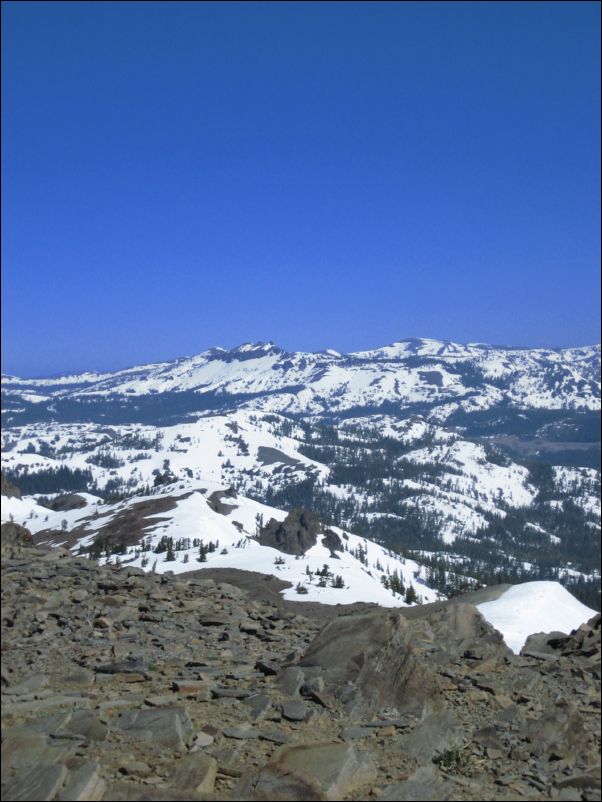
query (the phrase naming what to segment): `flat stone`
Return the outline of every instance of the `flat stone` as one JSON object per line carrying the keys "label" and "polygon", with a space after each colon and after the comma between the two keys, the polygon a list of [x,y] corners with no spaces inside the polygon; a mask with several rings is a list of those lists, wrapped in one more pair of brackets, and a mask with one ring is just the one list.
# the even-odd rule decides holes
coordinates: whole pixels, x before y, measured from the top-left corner
{"label": "flat stone", "polygon": [[49,681],[49,676],[44,674],[34,674],[17,684],[5,689],[4,693],[10,695],[17,695],[35,691],[46,686]]}
{"label": "flat stone", "polygon": [[178,788],[184,790],[189,789],[197,793],[212,793],[214,789],[218,765],[216,760],[212,757],[198,753],[191,753],[178,760],[172,776],[172,782]]}
{"label": "flat stone", "polygon": [[173,689],[188,698],[194,698],[198,701],[209,701],[212,697],[212,692],[211,687],[207,682],[195,680],[176,680],[173,684]]}
{"label": "flat stone", "polygon": [[58,798],[62,802],[98,802],[103,799],[106,789],[106,784],[100,774],[100,765],[94,761],[89,761],[70,771],[68,780]]}
{"label": "flat stone", "polygon": [[308,721],[311,716],[312,716],[313,712],[303,701],[291,700],[283,703],[282,708],[282,714],[285,719],[292,721]]}
{"label": "flat stone", "polygon": [[269,711],[272,709],[272,705],[270,697],[266,694],[256,694],[246,698],[243,703],[245,706],[249,708],[251,720],[255,722],[264,719]]}
{"label": "flat stone", "polygon": [[363,726],[351,726],[343,728],[342,737],[346,740],[350,740],[363,738],[372,736],[376,732],[374,728]]}
{"label": "flat stone", "polygon": [[202,731],[196,733],[196,735],[192,749],[197,750],[204,748],[213,744],[215,739],[213,735]]}
{"label": "flat stone", "polygon": [[491,726],[484,727],[474,732],[472,740],[487,749],[502,749],[503,745],[497,733],[496,727]]}
{"label": "flat stone", "polygon": [[230,616],[223,614],[213,613],[215,614],[208,614],[200,617],[199,622],[200,626],[212,627],[227,626],[234,623],[234,619]]}
{"label": "flat stone", "polygon": [[94,672],[89,669],[75,666],[68,673],[61,676],[61,682],[70,685],[89,687],[94,681],[95,676]]}
{"label": "flat stone", "polygon": [[[105,676],[111,677],[115,682],[132,683],[144,682],[148,679],[148,675],[143,674],[135,672],[118,672]],[[102,675],[98,673],[97,677],[101,677]]]}
{"label": "flat stone", "polygon": [[224,698],[245,699],[252,693],[248,690],[240,688],[218,687],[214,686],[211,690],[214,698]]}
{"label": "flat stone", "polygon": [[[139,695],[136,695],[132,698],[121,698],[109,699],[98,704],[97,709],[101,711],[108,710],[112,710],[122,708],[127,708],[138,705],[142,701],[143,701]],[[173,704],[173,698],[170,703]]]}
{"label": "flat stone", "polygon": [[6,730],[3,734],[2,753],[2,773],[14,769],[30,769],[35,766],[57,764],[68,758],[78,745],[73,743],[48,739],[44,734],[37,732],[31,727],[25,725]]}
{"label": "flat stone", "polygon": [[[184,791],[171,787],[167,787],[157,788],[150,785],[144,786],[137,786],[130,783],[116,783],[108,787],[104,799],[114,802],[206,802],[208,797],[206,793],[199,794],[190,790]],[[213,798],[209,795],[209,799]]]}
{"label": "flat stone", "polygon": [[258,734],[260,739],[280,745],[289,744],[292,740],[291,736],[279,730],[270,730],[268,731],[262,731]]}
{"label": "flat stone", "polygon": [[140,674],[150,679],[150,676],[147,671],[145,666],[139,661],[118,661],[110,663],[106,663],[94,666],[94,670],[98,673],[109,674],[127,674],[129,673]]}
{"label": "flat stone", "polygon": [[304,682],[304,675],[303,670],[297,667],[286,667],[279,673],[275,682],[275,686],[286,696],[294,696],[298,694]]}
{"label": "flat stone", "polygon": [[277,675],[280,670],[280,666],[274,661],[270,660],[259,660],[256,664],[256,668],[266,676]]}
{"label": "flat stone", "polygon": [[270,800],[277,800],[281,802],[311,802],[315,801],[322,802],[328,799],[318,784],[308,776],[303,776],[297,773],[282,771],[277,768],[268,766],[261,769],[250,770],[244,773],[234,793],[233,799],[246,800],[253,800],[259,802]]}
{"label": "flat stone", "polygon": [[25,715],[29,713],[40,713],[57,707],[70,706],[89,707],[91,704],[90,700],[80,697],[56,695],[49,698],[23,702],[19,702],[5,703],[2,709],[3,715],[8,716],[13,715],[18,716]]}
{"label": "flat stone", "polygon": [[165,708],[158,708],[129,710],[122,713],[112,721],[113,726],[143,741],[151,741],[156,744],[175,750],[185,751],[191,743],[194,732],[187,710],[179,707]]}
{"label": "flat stone", "polygon": [[322,743],[292,745],[279,748],[273,755],[268,764],[271,769],[281,773],[293,772],[309,779],[312,784],[318,787],[327,800],[340,800],[363,786],[371,784],[376,778],[376,768],[372,761],[359,755],[351,744],[343,743],[322,742]]}
{"label": "flat stone", "polygon": [[43,802],[54,799],[64,783],[68,775],[68,769],[62,764],[35,766],[20,774],[3,787],[3,799],[10,800],[16,802],[32,800]]}
{"label": "flat stone", "polygon": [[238,726],[224,728],[223,733],[225,737],[241,740],[258,738],[260,734],[258,730],[247,724],[245,724]]}
{"label": "flat stone", "polygon": [[397,732],[396,728],[392,725],[387,725],[387,726],[376,729],[376,734],[380,737],[390,737],[395,736]]}
{"label": "flat stone", "polygon": [[104,741],[107,735],[108,729],[90,710],[82,710],[80,711],[75,711],[70,718],[64,729],[73,734],[81,735],[88,740],[97,741]]}
{"label": "flat stone", "polygon": [[134,776],[142,778],[149,777],[152,773],[151,767],[146,762],[138,760],[127,760],[119,765],[119,772],[126,776]]}
{"label": "flat stone", "polygon": [[144,700],[144,703],[151,707],[161,707],[173,705],[174,700],[173,695],[169,695],[158,695],[146,697]]}

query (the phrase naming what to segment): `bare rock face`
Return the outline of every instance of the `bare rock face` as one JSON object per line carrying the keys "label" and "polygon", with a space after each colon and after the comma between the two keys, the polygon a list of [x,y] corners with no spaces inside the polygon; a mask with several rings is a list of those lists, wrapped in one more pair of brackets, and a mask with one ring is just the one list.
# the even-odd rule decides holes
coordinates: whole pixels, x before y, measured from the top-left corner
{"label": "bare rock face", "polygon": [[281,522],[271,519],[263,528],[257,538],[261,545],[271,547],[292,555],[302,555],[317,543],[317,535],[320,529],[320,520],[313,512],[303,509],[295,509],[290,511],[285,520]]}
{"label": "bare rock face", "polygon": [[409,621],[414,643],[421,642],[426,651],[427,659],[434,664],[440,664],[464,655],[473,655],[474,659],[496,658],[500,659],[511,654],[500,633],[487,621],[473,604],[452,600],[452,603],[440,603],[415,607],[403,612]]}
{"label": "bare rock face", "polygon": [[0,542],[2,547],[34,547],[34,542],[31,532],[27,528],[13,522],[5,522],[0,529]]}
{"label": "bare rock face", "polygon": [[232,488],[228,488],[227,490],[221,490],[215,491],[208,496],[207,502],[211,509],[220,514],[225,515],[229,514],[236,507],[235,500],[237,497],[236,491]]}
{"label": "bare rock face", "polygon": [[330,554],[331,558],[337,558],[336,552],[344,550],[342,542],[339,536],[332,530],[328,529],[325,533],[322,543],[323,546],[330,549]]}
{"label": "bare rock face", "polygon": [[434,704],[437,694],[434,678],[426,666],[419,664],[410,641],[410,632],[406,619],[398,612],[379,610],[341,616],[328,624],[312,642],[299,664],[308,668],[318,666],[322,668],[326,694],[332,696],[341,703],[350,718],[370,715],[382,708],[394,708],[400,711],[415,707],[428,699]]}

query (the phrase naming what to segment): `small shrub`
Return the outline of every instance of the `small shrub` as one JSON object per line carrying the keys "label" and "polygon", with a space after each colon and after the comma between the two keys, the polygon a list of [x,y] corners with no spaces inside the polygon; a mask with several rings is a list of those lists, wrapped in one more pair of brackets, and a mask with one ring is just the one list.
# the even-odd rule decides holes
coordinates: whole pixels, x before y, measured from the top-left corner
{"label": "small shrub", "polygon": [[467,749],[457,747],[445,750],[441,754],[434,758],[434,762],[443,770],[453,774],[464,774],[469,770],[471,762],[471,756]]}

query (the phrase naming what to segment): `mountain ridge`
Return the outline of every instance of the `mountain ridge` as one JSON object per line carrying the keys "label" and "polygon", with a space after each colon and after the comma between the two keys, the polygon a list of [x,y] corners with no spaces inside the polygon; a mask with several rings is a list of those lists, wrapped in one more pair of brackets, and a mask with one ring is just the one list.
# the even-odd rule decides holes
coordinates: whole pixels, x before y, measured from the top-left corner
{"label": "mountain ridge", "polygon": [[62,372],[45,376],[29,377],[12,373],[1,373],[2,380],[34,382],[52,382],[61,379],[69,379],[93,376],[97,378],[139,370],[173,365],[207,356],[217,357],[221,354],[243,353],[269,348],[284,355],[299,354],[310,356],[324,355],[338,358],[359,357],[369,354],[374,354],[406,344],[411,346],[417,344],[435,344],[441,347],[450,346],[456,348],[519,352],[551,353],[601,351],[601,343],[594,343],[577,346],[539,347],[496,344],[481,342],[460,343],[452,340],[442,340],[431,338],[407,337],[376,348],[361,349],[354,351],[340,351],[327,347],[314,351],[289,351],[281,347],[274,341],[247,341],[231,348],[220,346],[211,346],[197,353],[165,359],[158,362],[144,362],[113,369]]}
{"label": "mountain ridge", "polygon": [[123,370],[98,374],[90,372],[47,379],[2,378],[4,409],[17,414],[4,419],[15,423],[25,408],[31,418],[34,404],[41,410],[57,402],[118,398],[129,405],[132,399],[162,396],[167,393],[192,394],[186,399],[191,412],[226,407],[229,400],[237,407],[297,415],[333,416],[358,408],[367,410],[392,405],[398,412],[420,404],[440,418],[461,410],[471,412],[509,405],[513,408],[597,411],[600,403],[600,345],[557,350],[543,349],[504,349],[439,341],[410,339],[369,351],[340,354],[329,350],[318,352],[287,352],[272,343],[247,343],[230,350],[213,348],[192,357],[131,367]]}

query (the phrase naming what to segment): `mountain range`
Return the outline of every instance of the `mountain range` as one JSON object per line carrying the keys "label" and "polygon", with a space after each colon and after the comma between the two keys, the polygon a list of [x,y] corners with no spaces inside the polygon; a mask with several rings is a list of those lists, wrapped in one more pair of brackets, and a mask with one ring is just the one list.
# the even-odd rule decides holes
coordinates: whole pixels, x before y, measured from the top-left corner
{"label": "mountain range", "polygon": [[[169,497],[172,511],[200,504],[204,511],[210,494],[231,489],[240,508],[253,509],[267,521],[298,507],[315,511],[325,526],[384,550],[369,568],[381,592],[384,554],[411,562],[412,574],[420,568],[425,593],[448,595],[481,583],[553,580],[562,582],[589,607],[599,607],[600,459],[600,345],[563,349],[511,348],[410,338],[382,348],[346,354],[327,349],[318,353],[288,352],[271,343],[249,343],[230,350],[215,347],[196,356],[106,373],[86,373],[42,380],[2,375],[3,472],[23,490],[22,510],[9,512],[18,523],[28,521],[41,539],[45,529],[73,532],[71,546],[90,549],[96,528],[89,509],[58,517],[47,509],[64,493],[82,494],[107,521],[120,521],[118,509]],[[145,522],[138,541],[122,544],[112,527],[112,548],[139,549],[143,535],[154,549],[160,537],[184,538],[179,516],[164,510],[157,525]],[[256,537],[254,521],[244,523],[245,537]],[[275,556],[270,554],[268,570],[273,573]],[[42,526],[49,514],[53,526]],[[290,581],[301,582],[294,570]]]}

